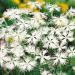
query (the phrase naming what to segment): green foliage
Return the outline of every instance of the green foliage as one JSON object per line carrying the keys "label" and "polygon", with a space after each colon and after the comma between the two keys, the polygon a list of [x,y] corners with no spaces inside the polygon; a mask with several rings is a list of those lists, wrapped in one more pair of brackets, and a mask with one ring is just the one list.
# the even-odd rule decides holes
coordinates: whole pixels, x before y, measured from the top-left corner
{"label": "green foliage", "polygon": [[1,66],[0,67],[0,75],[5,75],[5,72]]}
{"label": "green foliage", "polygon": [[31,16],[32,17],[34,16],[31,14],[27,14],[21,13],[23,14],[20,14],[23,19],[26,20],[30,20]]}
{"label": "green foliage", "polygon": [[38,66],[36,67],[31,71],[29,72],[25,72],[25,75],[41,75],[40,72],[40,70]]}
{"label": "green foliage", "polygon": [[68,42],[68,47],[71,46],[75,46],[75,29],[72,30],[74,39],[72,42]]}
{"label": "green foliage", "polygon": [[53,15],[59,17],[61,14],[61,12],[56,10],[54,10]]}
{"label": "green foliage", "polygon": [[43,6],[40,10],[40,12],[45,13],[49,11],[44,7]]}
{"label": "green foliage", "polygon": [[71,6],[75,8],[75,0],[68,0],[68,3],[70,7],[71,7]]}
{"label": "green foliage", "polygon": [[71,65],[74,66],[75,66],[75,57],[70,57],[69,60]]}
{"label": "green foliage", "polygon": [[38,41],[36,45],[36,47],[37,47],[41,50],[43,47],[43,42],[42,41]]}
{"label": "green foliage", "polygon": [[48,19],[50,20],[46,21],[46,26],[51,27],[55,27],[55,25],[52,20],[53,19]]}
{"label": "green foliage", "polygon": [[72,66],[69,64],[64,64],[66,65],[61,65],[60,71],[61,70],[63,72],[67,72],[72,69]]}
{"label": "green foliage", "polygon": [[51,18],[52,16],[51,12],[48,12],[46,13],[48,18]]}
{"label": "green foliage", "polygon": [[46,70],[49,70],[49,65],[47,64],[42,64],[44,65],[40,65],[40,67]]}
{"label": "green foliage", "polygon": [[28,44],[29,43],[25,40],[21,41],[21,46],[25,47],[24,46],[26,47]]}
{"label": "green foliage", "polygon": [[22,72],[21,72],[19,68],[15,67],[13,70],[9,71],[9,75],[21,75]]}
{"label": "green foliage", "polygon": [[63,72],[67,74],[68,75],[75,75],[75,73],[72,68],[72,64],[71,66],[69,63],[61,65],[57,65],[56,64],[54,73],[57,75],[58,75],[58,73],[62,72],[63,74]]}
{"label": "green foliage", "polygon": [[4,22],[0,25],[0,28],[4,27],[5,29],[7,26],[11,26],[14,22],[16,20],[12,19],[5,18]]}
{"label": "green foliage", "polygon": [[32,31],[33,32],[37,29],[35,28],[30,28],[32,29],[27,29],[27,34],[32,35]]}
{"label": "green foliage", "polygon": [[75,29],[71,30],[74,32],[73,35],[74,39],[75,37]]}
{"label": "green foliage", "polygon": [[53,4],[55,4],[57,0],[47,0],[46,2]]}
{"label": "green foliage", "polygon": [[55,54],[57,51],[57,49],[48,48],[48,51],[51,56],[55,55]]}

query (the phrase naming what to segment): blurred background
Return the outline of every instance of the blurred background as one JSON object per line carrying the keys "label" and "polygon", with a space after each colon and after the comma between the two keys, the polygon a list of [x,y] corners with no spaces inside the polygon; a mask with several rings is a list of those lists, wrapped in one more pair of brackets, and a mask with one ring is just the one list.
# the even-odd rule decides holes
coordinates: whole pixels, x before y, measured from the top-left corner
{"label": "blurred background", "polygon": [[27,7],[31,8],[32,5],[27,6],[27,3],[31,1],[33,2],[37,2],[41,3],[42,6],[46,4],[44,3],[48,3],[55,4],[59,2],[60,3],[65,3],[70,7],[71,7],[75,8],[75,0],[0,0],[0,18],[5,10],[6,12],[6,9],[13,8],[27,8]]}

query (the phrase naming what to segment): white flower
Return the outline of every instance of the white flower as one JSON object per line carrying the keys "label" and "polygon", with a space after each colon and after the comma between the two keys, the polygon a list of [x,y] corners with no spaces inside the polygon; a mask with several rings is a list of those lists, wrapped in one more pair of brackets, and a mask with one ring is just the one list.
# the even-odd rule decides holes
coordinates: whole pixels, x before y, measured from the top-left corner
{"label": "white flower", "polygon": [[40,63],[44,63],[46,60],[50,60],[50,56],[49,55],[45,55],[47,52],[47,50],[44,50],[40,52],[36,57],[37,60],[39,58],[40,59]]}
{"label": "white flower", "polygon": [[5,17],[9,17],[11,19],[20,18],[19,14],[21,13],[25,13],[25,11],[24,10],[14,9],[7,9],[6,13],[5,11],[3,15]]}
{"label": "white flower", "polygon": [[19,63],[18,67],[22,70],[28,71],[26,70],[31,71],[36,65],[36,61],[34,59],[34,61],[28,58],[25,58],[24,61],[19,62]]}
{"label": "white flower", "polygon": [[54,75],[52,74],[48,71],[44,70],[41,74],[42,75]]}
{"label": "white flower", "polygon": [[20,33],[26,31],[25,27],[23,23],[22,22],[20,26],[19,26],[17,31],[16,32]]}
{"label": "white flower", "polygon": [[61,39],[66,40],[73,41],[74,40],[73,36],[73,32],[72,31],[68,31],[64,30],[62,34],[63,35],[59,37],[64,37]]}
{"label": "white flower", "polygon": [[51,28],[45,27],[41,27],[39,30],[41,34],[41,35],[46,34],[47,34],[50,29]]}
{"label": "white flower", "polygon": [[29,22],[31,26],[37,28],[41,25],[45,24],[45,20],[44,22],[43,18],[46,18],[44,14],[40,13],[34,13],[34,15],[33,13],[34,17],[30,19],[32,20]]}
{"label": "white flower", "polygon": [[60,11],[60,8],[56,5],[46,4],[46,8],[51,12],[52,12],[56,9],[58,11]]}
{"label": "white flower", "polygon": [[54,62],[53,60],[54,64],[56,64],[60,63],[61,64],[65,64],[66,62],[67,55],[64,53],[57,53],[56,53],[54,58],[53,56]]}
{"label": "white flower", "polygon": [[[67,20],[67,14],[65,15],[66,14],[59,16],[61,17],[56,17],[52,15],[52,21],[56,26],[57,27],[53,27],[43,26],[45,23],[44,19],[48,18],[44,14],[40,12],[38,13],[34,13],[32,12],[33,17],[32,17],[28,20],[29,19],[25,20],[25,19],[21,17],[22,12],[23,13],[28,15],[29,13],[29,9],[28,11],[23,9],[24,10],[18,9],[7,9],[7,11],[3,13],[4,17],[9,17],[9,19],[15,19],[14,23],[12,24],[14,25],[8,26],[7,23],[3,18],[0,18],[0,24],[4,22],[7,26],[8,27],[0,29],[0,64],[2,67],[4,63],[5,65],[5,67],[11,70],[16,66],[20,68],[23,72],[23,70],[28,71],[26,70],[30,71],[34,69],[34,66],[35,68],[37,64],[36,60],[38,59],[40,60],[40,64],[44,64],[44,63],[48,64],[47,61],[49,61],[53,62],[54,66],[56,64],[64,64],[66,63],[66,59],[69,55],[69,57],[75,56],[75,48],[73,47],[69,47],[67,50],[67,42],[70,41],[70,42],[74,40],[73,36],[73,32],[70,31],[74,29],[75,29],[75,22],[74,22],[75,20],[71,20],[71,22],[68,18]],[[60,11],[60,8],[56,5],[48,5],[47,7],[50,12],[53,12],[55,10]],[[48,48],[57,49],[57,53],[55,53],[55,55],[50,57],[49,53],[48,55],[48,50],[47,50]],[[44,45],[43,48],[45,49],[46,47],[46,50],[41,49],[40,51],[39,48],[36,47],[37,42],[41,40],[42,41]],[[28,2],[32,4],[32,9],[36,8],[34,7],[36,6],[40,8],[41,8],[41,4],[40,6],[39,3],[35,2]],[[34,55],[34,59],[32,58],[27,57],[25,53],[23,52],[28,52],[30,54]],[[52,75],[49,71],[45,71],[45,70],[40,74],[43,75]],[[21,42],[25,40],[26,42],[27,40],[28,45],[24,47],[22,45],[21,47]],[[27,31],[28,29],[32,29],[33,27],[35,30],[31,32],[31,36]],[[73,9],[70,9],[69,13],[70,11],[73,15],[75,14]],[[65,73],[61,73],[61,75],[66,75]],[[64,50],[65,48],[65,52],[61,52]],[[47,34],[47,36],[43,36],[46,34]],[[10,55],[11,53],[12,55],[12,56]],[[60,75],[60,73],[57,74]],[[16,28],[15,30],[13,29]],[[28,12],[25,12],[26,11]]]}
{"label": "white flower", "polygon": [[68,20],[65,16],[62,16],[58,17],[53,17],[53,21],[57,27],[60,27],[68,25]]}
{"label": "white flower", "polygon": [[68,16],[75,16],[75,9],[74,9],[71,7],[68,12],[68,14],[67,12]]}
{"label": "white flower", "polygon": [[[15,66],[13,62],[10,57],[6,57],[6,55],[1,55],[0,53],[1,56],[0,61],[0,65],[6,67],[4,68],[12,69],[10,70],[14,69]],[[2,52],[2,54],[3,54],[3,53]]]}
{"label": "white flower", "polygon": [[30,27],[38,28],[40,26],[39,21],[36,20],[38,19],[32,18],[30,22],[28,23],[32,26]]}
{"label": "white flower", "polygon": [[36,44],[39,39],[40,41],[42,34],[41,36],[41,32],[38,30],[39,31],[34,31],[31,36],[26,40],[30,43]]}
{"label": "white flower", "polygon": [[35,46],[29,45],[25,48],[26,53],[27,52],[33,54],[37,53],[36,52]]}
{"label": "white flower", "polygon": [[10,51],[17,57],[23,56],[24,54],[24,50],[20,45],[16,47],[11,49]]}
{"label": "white flower", "polygon": [[67,51],[69,57],[75,56],[75,48],[74,47],[70,47]]}
{"label": "white flower", "polygon": [[73,32],[68,28],[66,27],[64,28],[59,28],[55,30],[55,34],[58,35],[56,37],[61,40],[66,42],[66,40],[71,41],[75,40],[74,39],[73,36]]}
{"label": "white flower", "polygon": [[4,64],[6,68],[10,69],[10,70],[14,69],[15,66],[13,62],[11,61],[12,62],[8,62]]}
{"label": "white flower", "polygon": [[4,63],[5,62],[9,62],[12,61],[11,58],[12,57],[6,56],[4,57],[3,58]]}
{"label": "white flower", "polygon": [[0,23],[1,25],[4,21],[4,18],[0,18]]}
{"label": "white flower", "polygon": [[0,51],[0,65],[2,66],[4,61],[3,58],[5,57],[6,53],[7,52],[4,52]]}
{"label": "white flower", "polygon": [[34,19],[40,24],[38,25],[42,24],[41,25],[45,24],[45,21],[43,19],[47,18],[46,17],[44,14],[39,12],[40,13],[35,13],[34,15]]}
{"label": "white flower", "polygon": [[28,37],[27,32],[23,31],[24,32],[18,33],[17,34],[19,41],[21,41],[25,39],[25,37]]}
{"label": "white flower", "polygon": [[34,13],[34,18],[38,20],[45,18],[46,18],[45,14],[43,13],[39,13],[41,12],[37,13]]}
{"label": "white flower", "polygon": [[62,40],[59,39],[59,41],[54,35],[53,38],[51,34],[50,37],[49,35],[47,39],[46,37],[43,41],[44,45],[44,47],[49,48],[47,47],[52,48],[54,48],[52,49],[57,48],[59,50],[57,51],[62,51],[63,49],[67,49],[66,43],[68,43],[66,41]]}
{"label": "white flower", "polygon": [[54,48],[59,48],[57,46],[59,41],[58,41],[54,35],[53,34],[49,34],[48,37],[47,37],[43,40],[44,46],[45,47],[46,47],[49,48],[47,47]]}

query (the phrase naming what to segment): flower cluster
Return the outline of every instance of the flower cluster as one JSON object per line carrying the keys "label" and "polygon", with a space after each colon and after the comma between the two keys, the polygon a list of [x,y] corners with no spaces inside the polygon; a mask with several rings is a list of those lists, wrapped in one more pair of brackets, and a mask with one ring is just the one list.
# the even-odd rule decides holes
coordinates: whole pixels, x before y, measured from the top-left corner
{"label": "flower cluster", "polygon": [[[48,14],[42,13],[41,12],[37,13],[31,12],[27,10],[21,9],[9,9],[5,12],[3,13],[4,17],[0,19],[0,64],[1,66],[11,70],[15,68],[16,66],[20,68],[21,70],[30,71],[34,69],[38,64],[40,69],[41,75],[56,75],[53,72],[52,68],[53,68],[53,70],[56,65],[59,66],[64,64],[64,65],[68,63],[68,58],[73,57],[75,56],[75,48],[73,43],[74,39],[74,34],[75,24],[74,17],[75,12],[73,8],[69,9],[66,14],[60,14],[60,16],[56,16],[56,14],[53,15],[53,13],[55,10],[59,12],[61,8],[55,5],[48,5],[47,7],[51,14],[51,16],[48,16]],[[47,64],[49,69],[48,68],[48,72],[44,67],[41,67],[44,65]],[[66,73],[58,72],[57,75],[66,75]],[[71,18],[73,19],[70,19]]]}

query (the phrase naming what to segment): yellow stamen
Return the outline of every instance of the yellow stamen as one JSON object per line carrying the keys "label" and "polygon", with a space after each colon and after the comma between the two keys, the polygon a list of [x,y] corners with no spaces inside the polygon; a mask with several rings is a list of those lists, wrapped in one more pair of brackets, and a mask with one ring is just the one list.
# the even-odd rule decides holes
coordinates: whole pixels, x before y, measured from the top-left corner
{"label": "yellow stamen", "polygon": [[8,37],[7,40],[8,43],[11,43],[15,40],[11,37]]}

